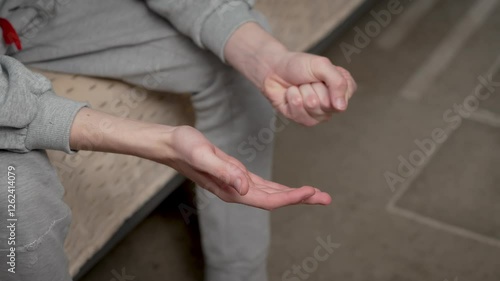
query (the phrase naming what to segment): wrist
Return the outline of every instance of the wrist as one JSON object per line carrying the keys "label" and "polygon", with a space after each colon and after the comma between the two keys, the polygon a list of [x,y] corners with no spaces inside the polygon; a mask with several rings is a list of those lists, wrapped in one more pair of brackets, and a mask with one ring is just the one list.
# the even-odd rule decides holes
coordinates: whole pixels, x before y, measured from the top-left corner
{"label": "wrist", "polygon": [[259,25],[253,22],[250,22],[243,25],[235,31],[228,41],[225,48],[225,56],[227,61],[256,85],[259,89],[263,89],[265,78],[271,74],[275,66],[282,56],[289,52],[287,48],[266,31]]}
{"label": "wrist", "polygon": [[172,132],[176,128],[170,126],[146,123],[117,117],[87,108],[83,108],[77,115],[72,126],[70,138],[70,145],[72,150],[86,150],[131,155],[147,159],[158,162],[167,162],[173,153],[170,145]]}

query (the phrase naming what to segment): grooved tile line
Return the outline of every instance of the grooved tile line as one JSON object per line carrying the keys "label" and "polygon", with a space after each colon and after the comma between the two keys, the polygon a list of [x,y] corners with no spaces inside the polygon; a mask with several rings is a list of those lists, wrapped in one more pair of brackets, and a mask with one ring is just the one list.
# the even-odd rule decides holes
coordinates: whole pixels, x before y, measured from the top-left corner
{"label": "grooved tile line", "polygon": [[395,195],[390,200],[386,207],[386,209],[389,213],[400,216],[405,218],[430,227],[448,232],[452,234],[476,241],[481,243],[500,248],[500,240],[489,237],[469,230],[434,219],[400,207],[396,206],[396,202],[401,198],[411,185],[414,180],[419,176],[427,164],[439,149],[438,147],[435,151],[415,174],[415,175],[405,181],[404,185],[397,190]]}
{"label": "grooved tile line", "polygon": [[467,117],[467,119],[475,121],[484,124],[488,125],[493,127],[500,128],[500,115],[494,113],[484,109],[478,109],[472,113],[471,116]]}
{"label": "grooved tile line", "polygon": [[446,70],[449,64],[461,49],[469,37],[480,27],[481,27],[495,9],[499,0],[478,0],[469,10],[465,16],[461,20],[448,34],[445,38],[410,79],[400,92],[400,96],[412,101],[417,101],[421,99],[425,92],[436,77]]}
{"label": "grooved tile line", "polygon": [[480,243],[487,244],[487,245],[500,248],[500,240],[496,239],[474,232],[467,229],[463,228],[453,225],[428,217],[419,214],[409,210],[401,208],[397,206],[392,206],[388,210],[389,212],[406,218],[417,222],[437,229],[446,231],[455,235],[474,240]]}
{"label": "grooved tile line", "polygon": [[[386,210],[390,213],[401,216],[406,218],[426,225],[431,227],[449,232],[453,234],[474,240],[478,242],[486,244],[500,248],[500,240],[496,239],[453,225],[428,217],[419,214],[409,210],[396,206],[396,203],[410,187],[413,181],[418,177],[442,146],[446,145],[446,140],[443,144],[439,145],[436,149],[419,168],[414,175],[405,181],[401,187],[397,190],[395,194],[390,200],[386,206]],[[468,119],[494,126],[500,126],[500,116],[494,114],[488,111],[481,109],[477,109]],[[488,76],[495,74],[500,68],[500,56],[495,61],[492,66],[490,66],[485,75]],[[448,131],[447,134],[449,139],[454,131]],[[460,126],[459,127],[454,130],[458,130]]]}
{"label": "grooved tile line", "polygon": [[[446,144],[446,141],[438,146],[432,154],[428,156],[424,163],[417,169],[414,175],[407,179],[391,198],[386,206],[386,209],[389,213],[400,216],[418,223],[437,229],[445,231],[458,236],[473,240],[477,242],[500,248],[500,240],[496,239],[450,224],[419,214],[413,211],[396,206],[396,202],[402,197],[411,186],[413,182],[422,172],[428,164],[440,149],[440,148]],[[445,132],[448,136],[448,140],[456,130],[460,129],[460,126],[454,130]]]}

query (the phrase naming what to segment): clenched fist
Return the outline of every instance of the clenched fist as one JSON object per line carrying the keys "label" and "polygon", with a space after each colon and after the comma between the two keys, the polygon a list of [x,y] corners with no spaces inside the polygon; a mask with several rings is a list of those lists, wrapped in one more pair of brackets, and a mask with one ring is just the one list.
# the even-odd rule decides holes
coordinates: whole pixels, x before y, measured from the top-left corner
{"label": "clenched fist", "polygon": [[269,74],[265,77],[262,90],[265,95],[276,109],[286,117],[306,126],[312,126],[329,119],[334,112],[347,110],[348,102],[356,90],[357,86],[353,78],[349,72],[342,67],[334,66],[327,58],[304,53],[300,53],[286,52],[281,56],[273,60]]}
{"label": "clenched fist", "polygon": [[255,23],[250,22],[241,26],[231,37],[225,47],[225,55],[228,62],[243,74],[259,88],[277,110],[288,118],[307,126],[312,126],[329,119],[333,113],[343,111],[347,109],[348,102],[358,87],[351,75],[346,69],[335,65],[327,58],[305,53],[291,52],[277,40]]}

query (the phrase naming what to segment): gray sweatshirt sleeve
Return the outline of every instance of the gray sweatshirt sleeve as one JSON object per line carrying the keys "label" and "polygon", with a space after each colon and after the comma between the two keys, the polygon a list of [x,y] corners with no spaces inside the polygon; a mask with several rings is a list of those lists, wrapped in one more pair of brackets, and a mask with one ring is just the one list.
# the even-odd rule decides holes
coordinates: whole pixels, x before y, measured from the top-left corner
{"label": "gray sweatshirt sleeve", "polygon": [[145,0],[150,9],[166,19],[178,29],[182,33],[190,37],[199,47],[210,50],[218,56],[224,62],[224,48],[227,41],[231,35],[238,27],[247,22],[258,22],[251,10],[255,0]]}
{"label": "gray sweatshirt sleeve", "polygon": [[22,153],[37,149],[50,149],[73,153],[69,145],[70,130],[76,113],[83,107],[89,104],[72,101],[58,96],[52,91],[51,82],[43,76],[32,72],[12,57],[1,55],[0,60],[0,150],[5,150]]}

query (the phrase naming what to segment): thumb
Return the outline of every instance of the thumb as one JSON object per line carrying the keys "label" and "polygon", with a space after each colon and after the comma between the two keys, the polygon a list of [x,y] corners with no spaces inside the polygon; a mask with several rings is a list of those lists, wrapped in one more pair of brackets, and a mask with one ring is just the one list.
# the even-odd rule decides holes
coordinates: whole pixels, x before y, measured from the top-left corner
{"label": "thumb", "polygon": [[[214,177],[217,181],[222,183],[236,190],[240,195],[244,195],[248,193],[249,189],[249,181],[248,176],[246,171],[236,165],[222,158],[218,154],[224,153],[215,147],[208,152],[204,153],[200,156],[198,160],[197,168],[202,171]],[[230,156],[225,155],[225,158]],[[217,155],[215,152],[217,149]]]}
{"label": "thumb", "polygon": [[314,61],[314,63],[311,67],[313,75],[323,82],[328,86],[328,90],[331,100],[333,107],[340,111],[344,111],[347,107],[348,99],[348,84],[346,78],[342,74],[337,67],[333,65],[329,59],[325,58],[321,58]]}

